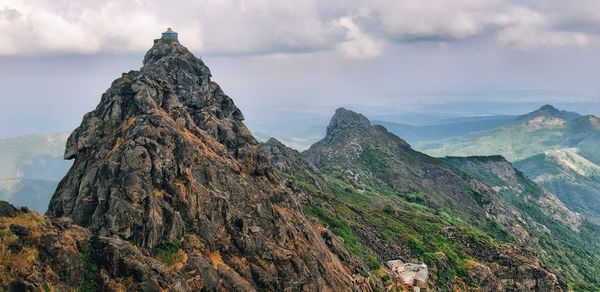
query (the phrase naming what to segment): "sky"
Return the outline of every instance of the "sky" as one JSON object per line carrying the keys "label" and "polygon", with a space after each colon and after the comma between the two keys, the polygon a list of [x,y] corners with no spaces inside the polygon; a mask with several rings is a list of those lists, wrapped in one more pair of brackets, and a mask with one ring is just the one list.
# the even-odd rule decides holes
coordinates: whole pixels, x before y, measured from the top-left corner
{"label": "sky", "polygon": [[96,107],[101,95],[121,73],[139,68],[144,54],[168,26],[179,33],[180,42],[205,61],[216,80],[243,111],[250,129],[268,136],[278,121],[287,120],[282,125],[304,123],[310,128],[324,124],[336,107],[343,106],[363,112],[372,118],[386,117],[402,122],[415,115],[462,116],[524,113],[547,103],[586,114],[600,114],[600,1],[584,0],[561,1],[551,0],[498,1],[494,0],[351,0],[339,1],[325,0],[277,1],[258,0],[132,1],[0,0],[0,138],[34,133],[70,131],[78,125],[84,113]]}

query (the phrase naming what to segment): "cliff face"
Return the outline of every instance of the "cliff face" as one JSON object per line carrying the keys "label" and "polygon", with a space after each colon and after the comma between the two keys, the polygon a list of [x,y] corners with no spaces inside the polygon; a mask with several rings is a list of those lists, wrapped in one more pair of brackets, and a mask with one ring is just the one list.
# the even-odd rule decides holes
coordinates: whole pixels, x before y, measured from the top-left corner
{"label": "cliff face", "polygon": [[[60,184],[50,203],[47,215],[54,218],[66,216],[72,218],[74,223],[87,228],[95,236],[94,247],[99,250],[97,260],[106,274],[105,284],[111,286],[139,269],[141,274],[135,277],[137,288],[155,285],[164,288],[250,290],[260,288],[275,290],[292,288],[303,290],[348,290],[350,281],[340,261],[330,252],[317,232],[298,207],[294,193],[272,174],[270,164],[243,122],[243,116],[232,100],[213,82],[208,68],[175,40],[159,39],[146,55],[140,71],[130,71],[115,81],[105,93],[96,109],[85,115],[81,125],[69,137],[64,158],[75,159],[74,164]],[[155,251],[181,247],[177,270],[171,271],[151,258]],[[123,270],[122,261],[127,261],[131,267]]]}

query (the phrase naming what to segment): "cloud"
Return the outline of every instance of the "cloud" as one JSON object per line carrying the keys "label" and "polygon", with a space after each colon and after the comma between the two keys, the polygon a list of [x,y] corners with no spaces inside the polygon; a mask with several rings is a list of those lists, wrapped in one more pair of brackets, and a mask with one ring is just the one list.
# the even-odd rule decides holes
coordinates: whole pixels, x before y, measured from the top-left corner
{"label": "cloud", "polygon": [[522,49],[528,49],[545,48],[571,46],[584,47],[598,43],[597,37],[593,37],[582,33],[560,32],[554,32],[540,31],[533,28],[516,27],[504,30],[499,36],[501,42],[515,48]]}
{"label": "cloud", "polygon": [[369,59],[377,57],[381,55],[383,51],[383,44],[380,40],[376,40],[364,33],[353,21],[351,17],[343,17],[333,23],[335,25],[344,28],[346,31],[346,41],[342,42],[338,45],[338,49],[346,56],[353,59]]}
{"label": "cloud", "polygon": [[178,30],[186,46],[193,50],[218,54],[288,54],[332,50],[338,50],[345,57],[356,59],[376,58],[384,53],[384,48],[394,44],[427,41],[458,42],[470,39],[489,39],[505,46],[521,49],[532,49],[562,46],[584,47],[597,46],[600,29],[599,2],[592,0],[566,1],[553,0],[541,1],[534,0],[516,1],[486,0],[401,0],[185,0],[168,2],[156,0],[116,1],[102,1],[82,0],[74,1],[19,0],[3,0],[0,4],[0,55],[75,53],[91,54],[101,52],[145,51],[151,44],[151,40],[168,26]]}
{"label": "cloud", "polygon": [[4,15],[0,15],[0,54],[9,55],[18,54],[55,53],[77,52],[86,54],[114,50],[136,51],[147,47],[150,41],[166,24],[162,22],[153,14],[143,11],[137,11],[135,6],[120,6],[111,2],[101,5],[71,5],[67,4],[57,5],[51,5],[56,2],[31,0],[33,1],[9,1],[4,9],[14,11],[10,19]]}

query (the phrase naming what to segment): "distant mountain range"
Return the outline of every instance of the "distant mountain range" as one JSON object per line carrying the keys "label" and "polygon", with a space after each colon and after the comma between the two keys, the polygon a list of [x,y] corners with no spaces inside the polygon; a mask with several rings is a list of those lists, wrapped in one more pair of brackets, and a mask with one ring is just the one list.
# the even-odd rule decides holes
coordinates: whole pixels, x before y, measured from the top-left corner
{"label": "distant mountain range", "polygon": [[0,200],[5,200],[19,206],[27,206],[41,212],[46,211],[50,197],[56,188],[58,182],[66,172],[72,163],[63,158],[64,151],[68,133],[57,133],[53,134],[32,135],[0,140]]}
{"label": "distant mountain range", "polygon": [[412,144],[417,149],[434,156],[502,155],[515,164],[521,171],[556,195],[572,209],[585,214],[596,220],[600,217],[600,177],[597,171],[600,167],[600,118],[592,115],[583,116],[576,113],[557,109],[550,105],[545,105],[535,111],[516,117],[492,117],[483,121],[475,120],[457,124],[410,128],[397,126],[388,124],[390,131],[400,135],[404,134],[412,138]]}
{"label": "distant mountain range", "polygon": [[516,116],[485,116],[481,117],[469,117],[452,119],[448,119],[433,125],[423,125],[419,126],[376,120],[372,122],[382,126],[411,143],[426,141],[443,139],[460,136],[472,135],[502,126],[515,119]]}
{"label": "distant mountain range", "polygon": [[589,160],[578,154],[578,149],[565,148],[563,149],[547,150],[541,154],[537,154],[525,159],[514,162],[516,167],[521,170],[536,182],[556,194],[565,204],[569,206],[575,211],[580,212],[598,220],[598,216],[600,208],[600,165]]}

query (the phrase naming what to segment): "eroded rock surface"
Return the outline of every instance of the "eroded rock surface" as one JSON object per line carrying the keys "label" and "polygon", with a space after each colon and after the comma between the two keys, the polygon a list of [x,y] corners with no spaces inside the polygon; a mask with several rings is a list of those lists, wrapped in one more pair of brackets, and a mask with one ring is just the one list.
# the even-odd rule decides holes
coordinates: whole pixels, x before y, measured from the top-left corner
{"label": "eroded rock surface", "polygon": [[[147,52],[142,69],[122,74],[103,95],[96,109],[85,115],[81,126],[74,131],[68,141],[64,158],[75,159],[74,165],[60,184],[51,201],[47,215],[54,218],[66,216],[73,219],[73,223],[88,228],[96,237],[94,244],[102,271],[102,278],[107,287],[123,285],[142,290],[171,289],[280,290],[284,289],[315,290],[350,290],[351,280],[338,258],[329,251],[320,235],[300,210],[294,193],[272,173],[270,164],[243,122],[243,115],[230,98],[212,81],[209,69],[177,41],[161,39]],[[154,251],[177,245],[181,241],[183,252],[167,270],[153,258]]]}
{"label": "eroded rock surface", "polygon": [[4,291],[43,291],[51,288],[57,291],[68,291],[73,287],[82,287],[85,282],[84,264],[85,258],[82,252],[89,240],[90,235],[88,231],[81,227],[68,224],[62,226],[63,220],[54,221],[36,212],[25,209],[19,210],[6,202],[0,201],[3,210],[10,210],[10,212],[0,212],[0,288]]}

